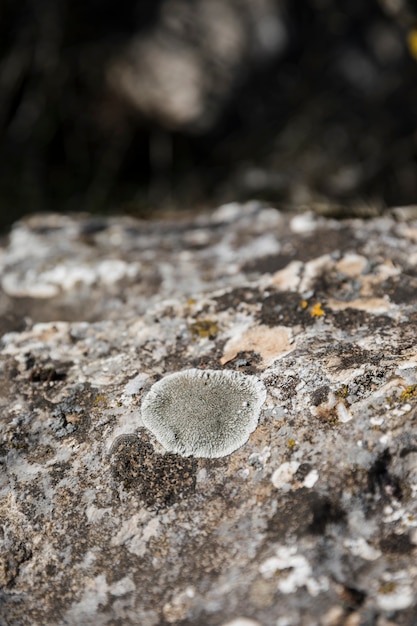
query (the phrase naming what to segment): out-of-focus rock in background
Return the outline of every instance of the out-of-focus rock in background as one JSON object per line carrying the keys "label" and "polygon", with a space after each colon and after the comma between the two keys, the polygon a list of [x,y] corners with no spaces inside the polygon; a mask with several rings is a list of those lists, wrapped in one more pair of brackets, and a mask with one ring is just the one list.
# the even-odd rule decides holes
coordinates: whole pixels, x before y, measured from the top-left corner
{"label": "out-of-focus rock in background", "polygon": [[286,48],[288,37],[277,3],[272,0],[236,0],[232,1],[198,0],[191,2],[184,0],[168,0],[162,4],[158,22],[145,36],[140,34],[129,42],[121,53],[109,66],[109,82],[116,93],[127,99],[136,110],[149,116],[168,129],[178,130],[187,129],[201,133],[215,125],[232,91],[256,65],[274,56]]}
{"label": "out-of-focus rock in background", "polygon": [[95,1],[31,0],[21,3],[5,0],[0,8],[0,225],[5,226],[27,211],[52,210],[126,211],[139,215],[175,209],[197,209],[230,200],[264,198],[280,206],[314,203],[320,209],[324,198],[336,213],[341,202],[345,211],[355,212],[358,199],[368,204],[368,213],[380,213],[385,205],[404,205],[414,201],[417,193],[416,142],[417,81],[416,10],[404,0],[343,0],[336,3],[325,0],[159,0],[153,1],[125,0],[112,4]]}

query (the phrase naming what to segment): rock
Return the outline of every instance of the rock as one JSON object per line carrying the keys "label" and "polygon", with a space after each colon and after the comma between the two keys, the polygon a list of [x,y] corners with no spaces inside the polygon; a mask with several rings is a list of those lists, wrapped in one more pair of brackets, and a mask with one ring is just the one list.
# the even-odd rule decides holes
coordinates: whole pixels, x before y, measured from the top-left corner
{"label": "rock", "polygon": [[[297,625],[414,624],[416,611],[417,481],[417,361],[415,324],[417,317],[417,222],[406,217],[337,221],[306,214],[290,215],[255,204],[226,206],[189,222],[144,223],[123,217],[95,220],[88,216],[38,215],[17,223],[0,252],[1,296],[0,402],[1,406],[0,477],[2,551],[0,561],[0,623],[6,626],[123,624],[140,626],[218,624]],[[234,370],[260,378],[268,391],[258,427],[238,451],[216,460],[168,454],[141,422],[140,404],[153,384],[167,374],[193,368]]]}
{"label": "rock", "polygon": [[233,91],[248,75],[248,70],[261,66],[286,48],[288,41],[287,27],[276,4],[270,0],[197,0],[191,4],[183,0],[167,0],[162,6],[157,23],[144,35],[141,31],[127,43],[117,57],[111,60],[107,69],[108,83],[117,96],[129,102],[133,109],[154,118],[163,126],[173,130],[188,128],[200,132],[211,129],[224,109],[226,101],[232,97]]}

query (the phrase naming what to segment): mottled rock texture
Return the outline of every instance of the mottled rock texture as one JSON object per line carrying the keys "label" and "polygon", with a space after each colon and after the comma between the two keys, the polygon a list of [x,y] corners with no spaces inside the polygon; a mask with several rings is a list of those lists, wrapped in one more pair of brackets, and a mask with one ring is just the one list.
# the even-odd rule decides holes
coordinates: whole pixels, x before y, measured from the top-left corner
{"label": "mottled rock texture", "polygon": [[[17,224],[1,248],[0,459],[0,623],[5,626],[109,625],[306,626],[411,626],[416,623],[417,469],[417,221],[388,217],[367,221],[332,221],[303,215],[288,215],[254,204],[224,206],[209,216],[189,222],[141,223],[125,218],[97,219],[51,215],[36,216]],[[201,459],[166,453],[141,423],[140,403],[152,384],[168,373],[194,368],[230,369],[260,377],[268,391],[257,428],[243,447],[222,459]]]}

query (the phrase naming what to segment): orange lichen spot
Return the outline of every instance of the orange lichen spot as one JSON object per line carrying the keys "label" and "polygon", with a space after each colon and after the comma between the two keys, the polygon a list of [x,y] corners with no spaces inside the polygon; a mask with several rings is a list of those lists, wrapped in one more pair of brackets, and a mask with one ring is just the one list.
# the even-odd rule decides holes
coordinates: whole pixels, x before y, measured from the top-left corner
{"label": "orange lichen spot", "polygon": [[290,449],[295,447],[296,445],[296,441],[293,439],[288,439],[287,441],[287,445]]}
{"label": "orange lichen spot", "polygon": [[325,315],[325,311],[323,310],[322,305],[321,303],[317,303],[312,307],[311,312],[311,316],[315,318],[318,317],[324,316]]}
{"label": "orange lichen spot", "polygon": [[400,401],[404,402],[417,397],[417,385],[411,385],[407,387],[406,387],[400,395]]}
{"label": "orange lichen spot", "polygon": [[417,27],[416,27],[409,32],[407,38],[408,50],[411,56],[416,60],[417,60]]}
{"label": "orange lichen spot", "polygon": [[302,309],[305,310],[308,306],[308,301],[306,300],[302,300],[300,304]]}
{"label": "orange lichen spot", "polygon": [[195,337],[206,338],[213,338],[220,330],[219,326],[215,322],[211,320],[206,319],[204,320],[199,320],[195,322],[190,325],[190,330],[191,334]]}

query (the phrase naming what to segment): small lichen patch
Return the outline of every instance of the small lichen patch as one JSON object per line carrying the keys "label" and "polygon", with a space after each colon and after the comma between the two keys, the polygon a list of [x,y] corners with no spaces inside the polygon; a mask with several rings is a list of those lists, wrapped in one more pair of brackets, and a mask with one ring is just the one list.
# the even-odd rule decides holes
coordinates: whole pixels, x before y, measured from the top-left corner
{"label": "small lichen patch", "polygon": [[100,406],[105,407],[107,404],[107,397],[104,395],[97,395],[94,399],[94,400],[93,404],[96,406]]}
{"label": "small lichen patch", "polygon": [[347,385],[346,384],[342,384],[340,388],[335,391],[335,395],[341,398],[345,399],[348,397],[349,393],[349,389]]}
{"label": "small lichen patch", "polygon": [[118,482],[122,482],[124,488],[131,493],[137,495],[148,509],[158,509],[168,507],[190,495],[194,492],[196,483],[197,461],[193,459],[185,459],[173,454],[160,455],[155,453],[150,443],[145,440],[129,436],[130,437],[118,438],[117,443],[111,452],[111,462],[113,477]]}
{"label": "small lichen patch", "polygon": [[145,425],[168,451],[187,456],[216,458],[228,455],[243,445],[257,426],[260,410],[266,396],[265,386],[258,378],[229,370],[204,370],[192,369],[167,376],[152,387],[142,404],[142,418]]}
{"label": "small lichen patch", "polygon": [[310,315],[314,318],[321,317],[325,315],[325,312],[322,307],[322,303],[318,302],[312,307]]}
{"label": "small lichen patch", "polygon": [[405,388],[400,395],[400,401],[405,402],[413,398],[417,398],[417,385],[410,385]]}
{"label": "small lichen patch", "polygon": [[195,321],[190,326],[190,330],[191,334],[195,337],[213,339],[220,329],[218,325],[214,321],[207,319]]}

